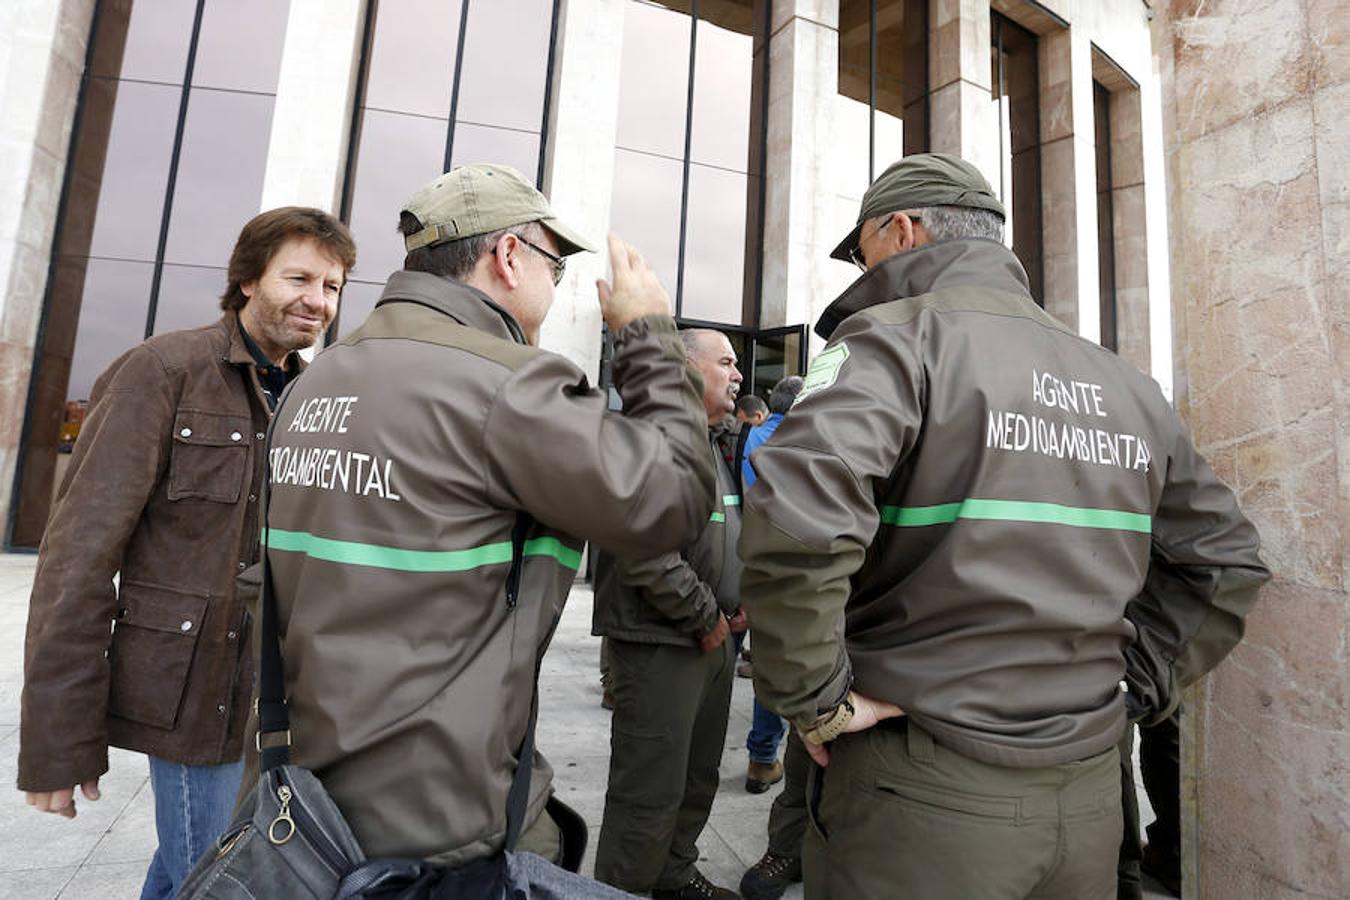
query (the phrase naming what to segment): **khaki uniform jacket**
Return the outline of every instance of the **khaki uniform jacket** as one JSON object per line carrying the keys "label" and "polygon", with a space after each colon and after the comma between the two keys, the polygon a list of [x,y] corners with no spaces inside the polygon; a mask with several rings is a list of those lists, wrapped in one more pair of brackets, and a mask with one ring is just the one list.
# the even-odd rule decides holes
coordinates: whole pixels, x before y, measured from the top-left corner
{"label": "khaki uniform jacket", "polygon": [[[109,744],[185,764],[211,765],[240,758],[253,672],[246,610],[234,587],[238,572],[258,559],[259,510],[268,406],[233,312],[210,326],[155,336],[123,355],[99,378],[41,546],[28,619],[18,787],[27,790],[58,790],[105,773]],[[289,366],[302,365],[293,353]]]}
{"label": "khaki uniform jacket", "polygon": [[[481,291],[424,273],[398,272],[389,279],[377,308],[358,330],[320,355],[282,400],[272,435],[268,552],[279,606],[294,762],[313,770],[338,804],[367,855],[421,857],[456,865],[498,851],[504,838],[507,793],[526,728],[537,665],[552,636],[587,540],[629,555],[679,546],[705,525],[712,505],[714,480],[704,441],[701,384],[689,371],[671,318],[642,318],[617,333],[613,375],[629,415],[607,413],[606,398],[564,357],[526,345],[516,322]],[[514,528],[521,512],[531,517],[515,606],[506,600]],[[534,823],[550,793],[551,770],[538,756],[524,826]]]}
{"label": "khaki uniform jacket", "polygon": [[942,242],[891,258],[864,275],[826,311],[817,329],[830,343],[813,363],[794,408],[768,443],[750,455],[759,478],[748,493],[741,547],[746,567],[741,594],[755,631],[756,693],[802,727],[837,704],[851,683],[862,695],[896,703],[943,745],[975,759],[1015,767],[1046,766],[1086,758],[1115,745],[1127,720],[1121,678],[1128,678],[1131,713],[1138,717],[1164,716],[1177,702],[1177,684],[1213,667],[1241,638],[1243,618],[1269,574],[1259,559],[1257,533],[1190,441],[1156,384],[1111,352],[1075,335],[1032,303],[1018,259],[998,242],[971,239]]}
{"label": "khaki uniform jacket", "polygon": [[634,642],[698,646],[700,637],[716,627],[719,614],[734,615],[739,608],[739,585],[741,569],[736,547],[740,532],[740,498],[727,456],[733,456],[738,433],[723,425],[710,430],[708,451],[717,473],[718,499],[708,521],[695,540],[679,550],[641,560],[621,560],[604,551],[597,552],[592,633]]}

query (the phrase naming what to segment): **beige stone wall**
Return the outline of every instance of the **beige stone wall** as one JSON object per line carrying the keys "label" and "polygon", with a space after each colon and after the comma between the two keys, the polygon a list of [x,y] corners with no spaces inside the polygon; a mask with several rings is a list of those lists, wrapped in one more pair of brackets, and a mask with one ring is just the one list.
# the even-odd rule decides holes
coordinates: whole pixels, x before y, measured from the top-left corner
{"label": "beige stone wall", "polygon": [[1350,4],[1343,0],[1175,0],[1156,4],[1155,41],[1161,72],[1171,197],[1172,258],[1179,373],[1176,397],[1201,449],[1235,490],[1263,536],[1265,559],[1276,575],[1249,621],[1247,639],[1201,688],[1191,709],[1186,791],[1193,806],[1189,894],[1209,898],[1350,897],[1350,597],[1347,593],[1347,548],[1350,544],[1350,448],[1346,388],[1350,335],[1346,312],[1350,240],[1350,83]]}
{"label": "beige stone wall", "polygon": [[8,0],[0,5],[0,161],[0,517],[8,512],[33,358],[45,290],[52,242],[94,0]]}

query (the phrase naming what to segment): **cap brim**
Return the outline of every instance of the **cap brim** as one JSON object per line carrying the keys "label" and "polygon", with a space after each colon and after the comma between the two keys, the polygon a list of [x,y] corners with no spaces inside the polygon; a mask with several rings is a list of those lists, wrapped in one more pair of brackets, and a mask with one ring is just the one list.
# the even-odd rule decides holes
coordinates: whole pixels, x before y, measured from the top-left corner
{"label": "cap brim", "polygon": [[830,258],[836,259],[845,262],[852,262],[851,253],[857,246],[863,222],[859,222],[835,248],[830,254]]}
{"label": "cap brim", "polygon": [[596,253],[598,248],[575,231],[556,218],[540,219],[541,224],[554,234],[558,241],[560,254],[565,257],[582,251]]}

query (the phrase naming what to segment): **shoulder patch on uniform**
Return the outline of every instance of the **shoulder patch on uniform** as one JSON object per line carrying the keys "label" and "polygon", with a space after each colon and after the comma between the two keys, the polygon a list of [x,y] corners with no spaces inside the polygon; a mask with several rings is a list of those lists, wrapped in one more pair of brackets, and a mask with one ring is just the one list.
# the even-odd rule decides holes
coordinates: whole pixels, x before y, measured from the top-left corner
{"label": "shoulder patch on uniform", "polygon": [[849,357],[849,351],[846,342],[841,342],[821,352],[812,362],[805,377],[803,385],[794,402],[794,406],[811,394],[828,387],[834,384],[840,370]]}

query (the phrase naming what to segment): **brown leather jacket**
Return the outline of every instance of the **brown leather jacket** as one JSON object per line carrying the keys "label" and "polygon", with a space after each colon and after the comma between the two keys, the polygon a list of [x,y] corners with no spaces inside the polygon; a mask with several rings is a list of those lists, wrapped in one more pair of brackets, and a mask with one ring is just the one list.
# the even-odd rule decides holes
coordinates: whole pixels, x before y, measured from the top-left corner
{"label": "brown leather jacket", "polygon": [[[268,554],[281,622],[293,761],[318,775],[367,854],[429,858],[454,865],[491,854],[503,844],[508,789],[526,728],[537,662],[549,644],[580,562],[583,539],[628,555],[651,554],[686,543],[707,523],[715,489],[698,378],[688,368],[671,318],[643,317],[615,334],[614,380],[628,414],[607,413],[606,397],[565,357],[526,345],[516,321],[484,294],[460,282],[402,270],[391,275],[378,306],[357,331],[323,352],[284,397],[273,428]],[[526,830],[538,819],[551,790],[551,770],[537,755],[525,820]],[[522,511],[530,517],[522,562],[512,578],[512,537]],[[249,749],[245,785],[257,770],[258,755]]]}
{"label": "brown leather jacket", "polygon": [[1199,455],[1157,385],[1118,356],[1072,333],[1033,303],[1018,259],[997,241],[964,239],[936,243],[890,258],[861,277],[823,315],[817,330],[831,342],[813,363],[795,405],[770,440],[750,455],[759,478],[747,493],[741,545],[745,568],[741,596],[754,627],[756,695],[803,727],[838,703],[851,683],[865,696],[895,703],[947,748],[998,765],[1033,768],[1087,758],[1116,744],[1127,719],[1164,717],[1177,703],[1177,688],[1215,666],[1242,636],[1243,621],[1268,573],[1259,556],[1259,538],[1228,489]]}
{"label": "brown leather jacket", "polygon": [[209,326],[155,336],[123,355],[100,377],[41,546],[27,626],[18,788],[54,791],[105,773],[109,744],[186,764],[216,764],[239,759],[252,681],[252,654],[247,652],[248,616],[235,591],[235,576],[257,558],[264,436],[269,416],[253,360],[242,339],[234,312]]}

